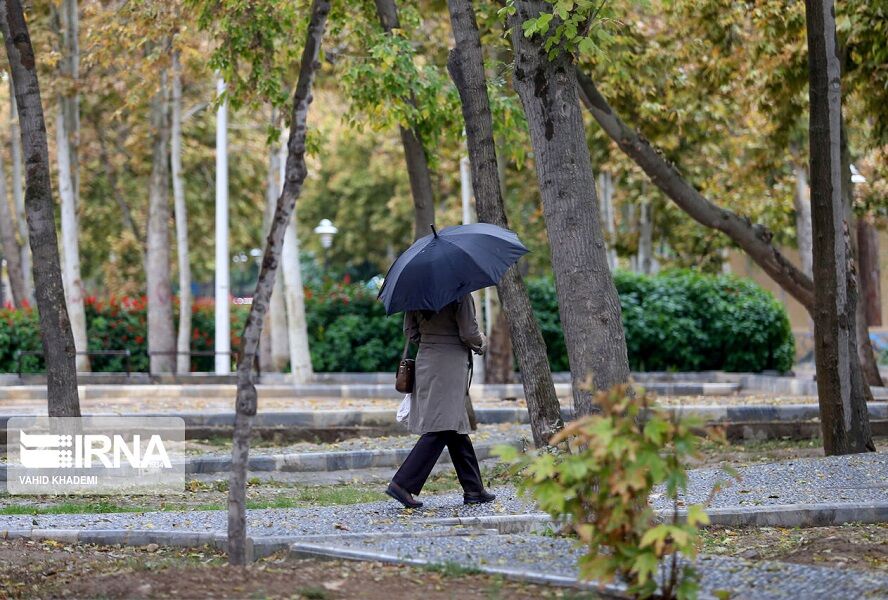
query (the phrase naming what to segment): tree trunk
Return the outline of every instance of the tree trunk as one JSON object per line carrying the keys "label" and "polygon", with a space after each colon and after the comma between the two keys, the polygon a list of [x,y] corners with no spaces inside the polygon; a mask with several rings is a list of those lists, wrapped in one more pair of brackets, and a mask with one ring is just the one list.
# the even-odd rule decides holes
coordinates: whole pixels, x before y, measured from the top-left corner
{"label": "tree trunk", "polygon": [[[289,349],[289,337],[287,327],[286,305],[284,296],[283,277],[276,277],[270,301],[266,325],[269,329],[266,334],[263,338],[268,347],[269,367],[262,367],[264,371],[284,372],[290,358]],[[263,229],[266,239],[270,231],[276,205],[281,192],[282,183],[281,168],[282,157],[277,149],[271,148],[269,155],[269,167],[266,194],[267,201]],[[272,126],[278,126],[277,114],[272,114]],[[263,334],[267,332],[263,327]]]}
{"label": "tree trunk", "polygon": [[[24,275],[21,263],[21,249],[16,238],[15,221],[7,199],[5,169],[2,163],[2,154],[0,154],[0,246],[2,246],[2,253],[7,263],[7,270],[13,302],[17,308],[21,308],[25,305],[27,298]],[[0,303],[0,308],[4,304]]]}
{"label": "tree trunk", "polygon": [[809,277],[813,277],[813,266],[811,209],[810,196],[808,184],[807,169],[801,165],[795,165],[794,170],[796,185],[794,197],[797,243],[799,251],[802,272]]}
{"label": "tree trunk", "polygon": [[607,249],[607,258],[609,267],[613,273],[617,266],[617,253],[613,246],[616,235],[616,230],[614,208],[612,200],[613,192],[612,175],[607,171],[602,171],[599,175],[599,188],[601,213],[606,229],[608,238],[605,242]]}
{"label": "tree trunk", "polygon": [[176,373],[189,373],[191,364],[190,347],[192,324],[192,309],[191,276],[188,237],[188,220],[182,172],[182,94],[181,67],[178,50],[172,53],[171,167],[176,233],[176,242],[179,277],[179,318],[176,348],[177,352]]}
{"label": "tree trunk", "polygon": [[583,100],[590,112],[602,128],[635,163],[647,173],[653,183],[692,218],[704,226],[721,231],[739,246],[779,285],[812,313],[814,306],[814,289],[812,280],[795,266],[771,243],[772,235],[766,228],[728,210],[718,207],[703,196],[681,176],[675,167],[666,161],[648,141],[625,124],[608,104],[598,91],[593,81],[581,72],[576,72]]}
{"label": "tree trunk", "polygon": [[525,0],[514,3],[517,9],[511,19],[512,39],[515,55],[514,86],[523,104],[530,131],[547,230],[550,238],[559,241],[550,247],[559,303],[559,311],[570,363],[575,408],[580,415],[592,413],[594,393],[629,381],[629,368],[619,300],[608,264],[599,214],[594,180],[576,87],[575,72],[569,56],[565,51],[550,61],[539,37],[525,38],[522,28],[524,22],[552,8],[545,0]]}
{"label": "tree trunk", "polygon": [[879,241],[878,232],[873,224],[871,216],[867,215],[858,219],[857,224],[858,252],[858,259],[861,287],[861,294],[864,300],[866,323],[871,327],[882,327],[882,314],[880,285],[881,279],[879,259]]}
{"label": "tree trunk", "polygon": [[12,180],[12,194],[14,201],[15,217],[18,230],[21,268],[23,273],[26,299],[33,304],[34,300],[34,288],[31,255],[28,239],[28,226],[25,208],[21,140],[21,134],[12,75],[9,79],[10,105],[10,145]]}
{"label": "tree trunk", "polygon": [[[449,54],[448,69],[460,95],[472,172],[478,217],[480,221],[508,227],[499,181],[491,115],[480,39],[471,0],[449,0],[448,4],[455,43]],[[538,447],[546,444],[551,435],[563,427],[558,400],[556,396],[544,343],[539,325],[535,319],[524,282],[515,264],[506,273],[497,286],[503,309],[508,321],[515,353],[519,363],[535,443]]]}
{"label": "tree trunk", "polygon": [[[225,98],[218,106],[216,116],[215,197],[215,275],[214,290],[215,294],[214,331],[215,371],[216,375],[228,375],[231,371],[230,309],[229,197],[228,174],[228,141],[227,137],[228,103]],[[225,82],[218,76],[216,82],[217,95],[221,96],[225,91]]]}
{"label": "tree trunk", "polygon": [[253,379],[253,365],[278,266],[280,262],[285,232],[291,221],[293,211],[307,173],[305,160],[306,122],[310,102],[312,84],[318,65],[318,56],[330,7],[330,0],[313,0],[308,28],[293,102],[286,168],[286,176],[282,192],[278,200],[270,232],[267,241],[254,297],[242,336],[237,369],[238,384],[228,505],[228,542],[229,564],[244,565],[247,559],[245,507],[246,477],[252,419],[257,412],[257,395]]}
{"label": "tree trunk", "polygon": [[[61,57],[59,63],[59,72],[67,89],[59,94],[56,121],[58,171],[61,208],[62,260],[65,290],[72,330],[78,351],[85,352],[88,348],[83,286],[81,276],[79,251],[78,194],[79,97],[77,90],[79,74],[78,13],[76,0],[63,0],[60,7],[58,26],[61,45]],[[78,371],[89,371],[89,357],[84,354],[76,357]]]}
{"label": "tree trunk", "polygon": [[825,453],[829,455],[862,452],[874,449],[870,431],[863,379],[857,354],[855,321],[857,287],[852,264],[842,189],[840,68],[836,50],[836,34],[833,0],[806,0],[806,17],[809,54],[809,95],[810,101],[809,130],[813,248],[815,353],[821,426]]}
{"label": "tree trunk", "polygon": [[[78,221],[71,162],[70,158],[64,104],[60,98],[57,108],[56,121],[57,143],[57,153],[61,207],[62,260],[66,300],[71,321],[71,325],[77,350],[81,352],[88,350],[83,288],[80,274]],[[78,371],[89,371],[88,355],[78,355],[76,360]]]}
{"label": "tree trunk", "polygon": [[[418,239],[431,233],[430,226],[435,224],[434,198],[431,178],[426,151],[420,135],[416,131],[400,125],[400,133],[402,141],[414,205],[414,238]],[[390,34],[393,29],[400,28],[397,7],[394,0],[375,0],[378,15],[382,26],[385,32]],[[415,105],[415,99],[411,96],[410,102]]]}
{"label": "tree trunk", "polygon": [[299,245],[296,228],[298,211],[294,205],[293,213],[285,233],[282,254],[282,266],[287,322],[291,376],[293,383],[302,384],[309,382],[313,374],[313,370],[309,348],[303,284],[299,256]]}
{"label": "tree trunk", "polygon": [[883,386],[876,356],[870,338],[865,309],[865,299],[862,292],[861,275],[857,258],[859,254],[856,220],[853,210],[853,182],[851,176],[851,158],[847,138],[846,122],[842,118],[841,125],[840,155],[844,230],[844,234],[848,236],[851,253],[849,259],[851,281],[855,287],[855,308],[854,312],[856,348],[864,384],[863,388],[865,400],[868,402],[874,399],[869,386]]}
{"label": "tree trunk", "polygon": [[164,353],[150,355],[150,370],[152,374],[173,372],[175,368],[176,337],[174,332],[170,275],[170,237],[169,224],[170,216],[168,192],[169,180],[169,118],[167,74],[165,70],[160,73],[160,88],[151,102],[151,121],[153,132],[152,168],[149,185],[149,195],[147,241],[147,265],[146,280],[148,308],[147,320],[149,353]]}
{"label": "tree trunk", "polygon": [[25,203],[28,219],[29,235],[34,267],[35,293],[47,373],[48,415],[53,416],[80,416],[75,357],[75,346],[65,300],[55,223],[45,121],[42,108],[35,56],[20,0],[0,0],[0,23],[13,79],[20,122],[23,153],[27,158],[25,177],[26,181]]}
{"label": "tree trunk", "polygon": [[486,382],[492,384],[505,384],[513,382],[514,358],[511,337],[509,333],[509,326],[505,311],[501,307],[498,299],[491,314],[492,324],[491,333],[489,337],[485,368]]}
{"label": "tree trunk", "polygon": [[643,200],[639,207],[640,219],[640,230],[638,250],[638,264],[639,272],[646,275],[651,275],[653,260],[652,262],[653,246],[652,242],[653,226],[653,204],[648,200]]}

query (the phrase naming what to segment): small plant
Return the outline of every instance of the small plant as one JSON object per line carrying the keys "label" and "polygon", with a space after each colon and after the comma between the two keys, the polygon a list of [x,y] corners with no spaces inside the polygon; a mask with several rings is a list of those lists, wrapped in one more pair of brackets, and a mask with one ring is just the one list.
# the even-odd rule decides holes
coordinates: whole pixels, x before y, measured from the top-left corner
{"label": "small plant", "polygon": [[[609,391],[598,393],[596,400],[601,412],[571,423],[550,440],[550,448],[522,455],[512,447],[500,447],[499,454],[525,475],[518,488],[531,493],[542,509],[564,524],[588,550],[579,560],[581,576],[607,582],[619,577],[636,597],[695,598],[697,590],[697,576],[690,563],[695,558],[700,542],[698,526],[709,522],[701,504],[687,507],[685,520],[680,522],[678,509],[679,493],[687,488],[686,461],[697,454],[701,438],[693,430],[701,424],[686,419],[674,418],[654,406],[647,395],[634,395],[627,386],[618,386]],[[658,486],[663,486],[662,493],[673,502],[674,511],[671,520],[659,522],[647,499]],[[659,591],[655,576],[660,573]]]}

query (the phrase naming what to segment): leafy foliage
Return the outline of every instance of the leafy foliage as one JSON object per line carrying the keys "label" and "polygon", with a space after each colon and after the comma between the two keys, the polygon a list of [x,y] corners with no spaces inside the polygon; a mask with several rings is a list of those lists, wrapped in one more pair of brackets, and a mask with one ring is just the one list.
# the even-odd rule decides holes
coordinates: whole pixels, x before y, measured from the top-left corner
{"label": "leafy foliage", "polygon": [[520,455],[514,447],[502,447],[497,450],[503,459],[512,463],[524,476],[519,485],[521,491],[531,494],[542,509],[564,524],[588,551],[578,560],[582,577],[608,582],[618,577],[628,584],[631,593],[643,598],[651,597],[658,591],[654,577],[660,570],[663,598],[695,598],[697,590],[697,575],[684,559],[693,560],[700,545],[698,526],[709,522],[702,505],[689,505],[684,523],[675,514],[671,522],[657,522],[647,499],[660,485],[663,493],[677,505],[679,494],[687,489],[687,461],[698,454],[700,438],[693,430],[700,424],[691,420],[673,418],[654,406],[649,396],[632,394],[625,385],[597,394],[596,403],[602,412],[571,423],[550,440],[549,448]]}
{"label": "leafy foliage", "polygon": [[[621,302],[623,323],[631,368],[640,371],[676,370],[681,371],[717,370],[737,371],[790,370],[794,359],[794,341],[785,308],[767,292],[751,281],[728,275],[712,276],[686,270],[674,270],[652,277],[621,271],[615,272],[615,282]],[[546,278],[528,281],[529,294],[546,342],[553,370],[566,370],[568,366],[563,336],[561,331],[554,283]]]}
{"label": "leafy foliage", "polygon": [[403,345],[402,323],[404,318],[400,315],[386,316],[381,302],[376,299],[376,292],[361,285],[348,285],[338,284],[318,293],[306,293],[306,308],[311,356],[314,369],[319,372],[330,371],[394,371],[401,356]]}
{"label": "leafy foliage", "polygon": [[[528,38],[538,35],[544,38],[543,46],[551,59],[563,50],[573,54],[606,58],[606,53],[604,49],[613,38],[607,26],[616,24],[614,13],[607,0],[547,0],[552,6],[552,12],[544,12],[523,21],[522,26],[523,34]],[[514,0],[509,0],[501,11],[502,15],[512,15],[515,11]]]}

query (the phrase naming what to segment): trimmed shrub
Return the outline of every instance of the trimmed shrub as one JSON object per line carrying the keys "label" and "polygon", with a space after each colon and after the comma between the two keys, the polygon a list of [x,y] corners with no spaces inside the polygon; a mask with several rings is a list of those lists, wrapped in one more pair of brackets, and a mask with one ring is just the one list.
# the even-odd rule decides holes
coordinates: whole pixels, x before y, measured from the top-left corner
{"label": "trimmed shrub", "polygon": [[[711,276],[689,271],[672,271],[652,277],[617,271],[615,279],[620,298],[631,369],[685,371],[719,369],[735,371],[789,370],[794,360],[794,342],[785,310],[770,294],[752,282],[732,276]],[[306,288],[306,307],[309,342],[314,369],[319,372],[350,371],[354,372],[395,371],[403,349],[402,316],[387,316],[373,289],[345,282],[314,290]],[[86,310],[90,350],[130,349],[132,371],[148,371],[146,299],[113,297],[107,300],[87,299]],[[553,371],[567,371],[569,366],[559,315],[554,284],[550,278],[528,281],[529,295],[547,346],[549,358]],[[15,350],[41,350],[36,310],[18,310],[0,309],[0,372],[15,371]],[[213,351],[214,303],[210,298],[196,301],[193,310],[192,351]],[[232,305],[232,349],[236,349],[250,306]],[[93,371],[124,371],[124,357],[92,357]],[[43,371],[41,356],[23,357],[23,372]],[[192,370],[212,371],[212,356],[192,358]]]}
{"label": "trimmed shrub", "polygon": [[[772,295],[751,281],[730,275],[708,275],[686,270],[673,270],[654,276],[647,276],[620,271],[615,274],[615,283],[619,294],[630,365],[634,371],[684,371],[717,370],[755,372],[766,370],[788,371],[792,366],[795,352],[794,342],[786,310]],[[550,279],[538,279],[528,282],[531,301],[541,326],[553,369],[567,370],[568,362],[560,324],[554,282]]]}
{"label": "trimmed shrub", "polygon": [[[149,367],[147,340],[147,303],[145,298],[113,297],[105,300],[87,296],[85,303],[89,351],[114,350],[131,350],[130,367],[133,372],[147,372]],[[8,307],[0,310],[0,372],[16,372],[16,351],[42,351],[37,310],[32,308],[18,310]],[[212,351],[214,347],[214,302],[210,300],[198,300],[193,304],[191,350],[196,351]],[[122,356],[91,356],[91,367],[94,372],[122,372],[126,370],[126,358]],[[241,333],[249,310],[249,306],[231,305],[231,341],[233,352],[239,347]],[[27,373],[42,372],[45,368],[43,356],[24,356],[22,360],[22,372]],[[214,367],[214,357],[192,357],[191,366],[194,371],[211,371]],[[174,319],[178,322],[178,303],[174,307]]]}
{"label": "trimmed shrub", "polygon": [[399,363],[403,347],[403,317],[399,315],[386,316],[382,303],[376,299],[376,293],[362,285],[339,284],[320,291],[306,290],[306,308],[310,350],[314,370],[318,372],[359,372],[394,371]]}

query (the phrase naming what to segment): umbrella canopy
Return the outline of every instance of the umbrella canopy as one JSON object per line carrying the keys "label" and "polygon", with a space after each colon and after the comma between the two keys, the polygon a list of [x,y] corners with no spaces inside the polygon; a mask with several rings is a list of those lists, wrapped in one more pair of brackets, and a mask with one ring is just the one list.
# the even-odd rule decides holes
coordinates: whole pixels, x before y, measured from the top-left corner
{"label": "umbrella canopy", "polygon": [[419,239],[393,263],[386,276],[379,295],[388,314],[411,310],[425,310],[438,311],[451,302],[473,291],[496,284],[509,267],[528,251],[515,233],[495,225],[483,223],[449,227]]}

